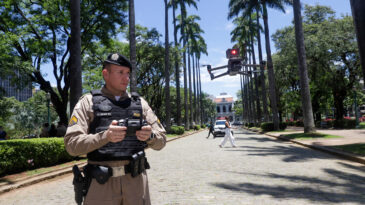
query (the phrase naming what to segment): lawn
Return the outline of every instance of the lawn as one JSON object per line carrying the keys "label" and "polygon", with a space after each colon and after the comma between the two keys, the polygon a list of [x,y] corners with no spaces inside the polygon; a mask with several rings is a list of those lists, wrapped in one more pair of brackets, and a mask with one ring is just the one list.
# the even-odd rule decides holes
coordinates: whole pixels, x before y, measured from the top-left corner
{"label": "lawn", "polygon": [[292,139],[304,140],[306,139],[323,138],[341,138],[341,136],[331,135],[319,133],[294,133],[296,134],[292,134],[284,135],[285,138]]}
{"label": "lawn", "polygon": [[349,152],[363,156],[365,156],[365,144],[348,144],[350,145],[345,145],[333,146],[331,147],[339,149],[346,152]]}
{"label": "lawn", "polygon": [[359,125],[359,129],[365,129],[365,122],[360,122]]}

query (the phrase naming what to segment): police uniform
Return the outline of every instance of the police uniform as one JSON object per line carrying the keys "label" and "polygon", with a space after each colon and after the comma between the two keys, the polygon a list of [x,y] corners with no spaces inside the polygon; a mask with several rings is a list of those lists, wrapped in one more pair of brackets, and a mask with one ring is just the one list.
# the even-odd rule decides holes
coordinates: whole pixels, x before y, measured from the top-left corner
{"label": "police uniform", "polygon": [[[132,177],[130,173],[122,174],[122,176],[110,177],[105,184],[100,184],[93,178],[85,198],[84,204],[104,204],[102,205],[115,204],[131,205],[140,204],[150,204],[150,200],[146,170],[137,176]],[[82,96],[76,105],[71,117],[64,140],[66,149],[72,156],[77,156],[94,152],[110,143],[107,138],[107,132],[103,131],[91,134],[90,126],[96,117],[93,107],[93,95],[89,93]],[[152,128],[153,137],[146,141],[147,146],[155,150],[160,150],[166,145],[166,134],[165,130],[148,104],[142,97],[139,97],[141,104],[143,117]],[[95,161],[88,159],[88,164],[106,166],[117,169],[118,168],[130,164],[130,160],[121,160]],[[108,91],[106,87],[101,88],[102,95],[109,99],[115,99],[115,97]],[[125,92],[116,102],[120,102],[132,97],[129,93]]]}

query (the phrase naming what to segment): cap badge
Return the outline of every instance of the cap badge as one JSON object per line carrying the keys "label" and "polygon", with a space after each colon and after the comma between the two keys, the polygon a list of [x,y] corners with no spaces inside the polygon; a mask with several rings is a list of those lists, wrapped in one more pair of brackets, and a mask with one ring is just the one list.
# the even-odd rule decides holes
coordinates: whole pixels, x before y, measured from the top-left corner
{"label": "cap badge", "polygon": [[117,61],[119,57],[119,55],[115,53],[111,56],[111,58],[112,60]]}

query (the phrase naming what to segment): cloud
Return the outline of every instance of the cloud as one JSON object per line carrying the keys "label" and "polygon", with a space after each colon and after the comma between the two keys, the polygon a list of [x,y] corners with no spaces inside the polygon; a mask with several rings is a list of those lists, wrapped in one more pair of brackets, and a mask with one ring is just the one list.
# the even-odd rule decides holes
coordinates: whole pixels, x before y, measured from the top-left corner
{"label": "cloud", "polygon": [[290,15],[292,12],[292,8],[288,8],[285,10],[285,14],[283,15]]}
{"label": "cloud", "polygon": [[231,22],[228,22],[225,27],[226,30],[231,31],[234,26],[235,25]]}

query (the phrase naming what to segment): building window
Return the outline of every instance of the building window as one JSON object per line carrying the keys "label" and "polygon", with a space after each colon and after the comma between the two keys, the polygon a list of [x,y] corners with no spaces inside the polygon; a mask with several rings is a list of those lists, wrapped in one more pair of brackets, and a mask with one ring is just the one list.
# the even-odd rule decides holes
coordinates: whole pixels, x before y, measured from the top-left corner
{"label": "building window", "polygon": [[220,108],[221,107],[217,106],[217,113],[220,113]]}
{"label": "building window", "polygon": [[225,114],[226,110],[226,106],[223,106],[223,111]]}
{"label": "building window", "polygon": [[232,112],[232,107],[233,106],[229,105],[229,112]]}

